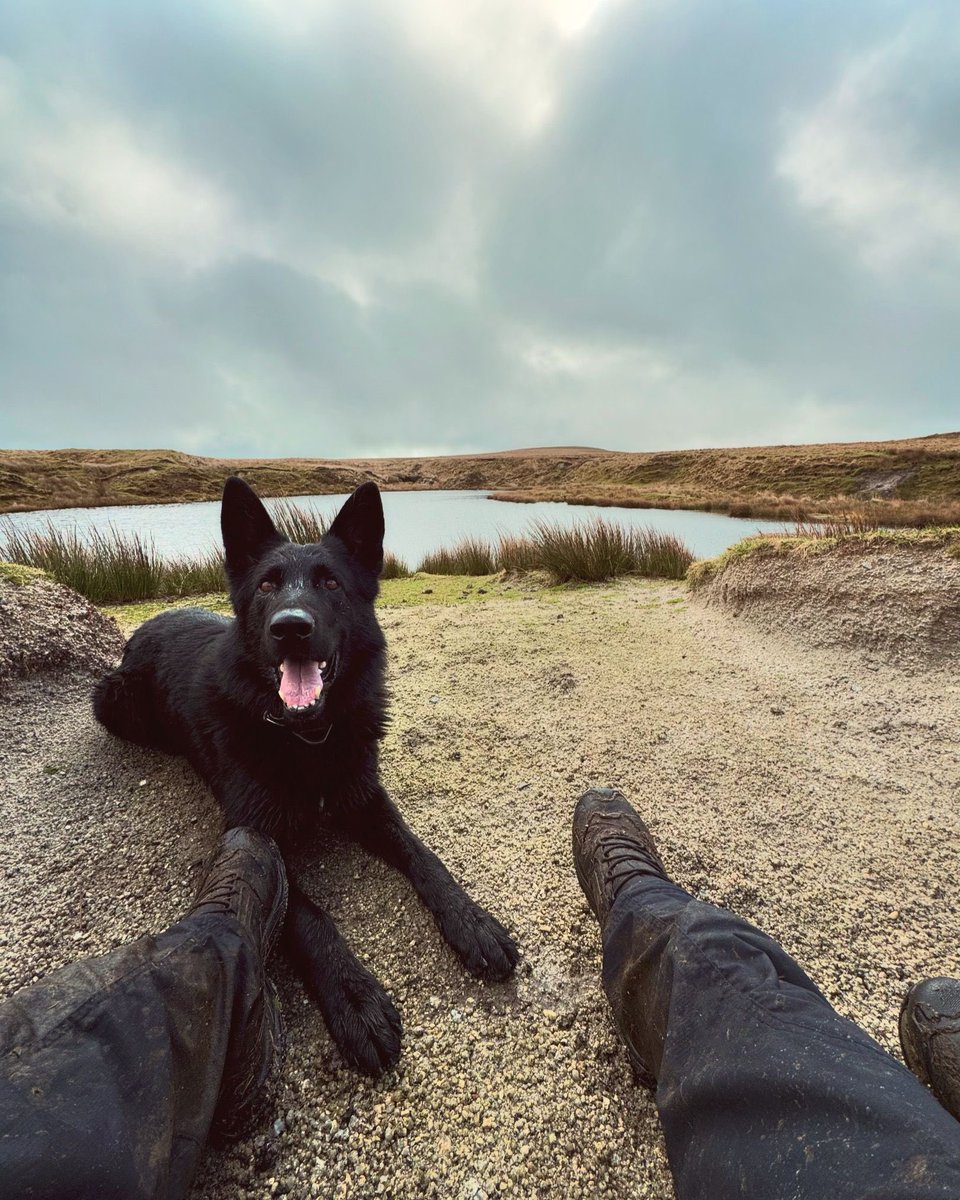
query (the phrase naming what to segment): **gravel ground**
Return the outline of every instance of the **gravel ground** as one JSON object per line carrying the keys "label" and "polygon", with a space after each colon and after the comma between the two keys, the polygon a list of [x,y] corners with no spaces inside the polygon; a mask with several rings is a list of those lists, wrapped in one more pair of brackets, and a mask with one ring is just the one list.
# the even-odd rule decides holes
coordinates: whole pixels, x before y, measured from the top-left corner
{"label": "gravel ground", "polygon": [[[952,673],[907,672],[865,657],[810,650],[741,624],[721,610],[688,605],[683,586],[634,583],[462,605],[385,609],[396,717],[384,751],[386,781],[412,824],[478,898],[515,930],[526,956],[514,984],[480,986],[460,969],[408,887],[387,869],[333,840],[321,843],[310,883],[395,998],[405,1023],[404,1051],[396,1071],[375,1084],[344,1069],[315,1009],[282,962],[275,968],[288,1019],[290,1050],[265,1131],[207,1156],[194,1195],[205,1200],[257,1197],[412,1197],[665,1198],[673,1196],[654,1107],[634,1086],[598,987],[598,932],[575,882],[569,847],[569,817],[578,794],[590,784],[617,784],[634,800],[659,838],[667,865],[684,886],[761,924],[800,959],[836,1006],[894,1051],[897,1006],[907,983],[928,973],[960,974],[960,918],[955,885],[960,812],[960,683]],[[101,951],[173,921],[189,903],[198,867],[218,830],[215,806],[181,763],[113,741],[94,725],[87,707],[88,681],[60,673],[16,683],[0,703],[2,739],[0,995],[79,955]]]}

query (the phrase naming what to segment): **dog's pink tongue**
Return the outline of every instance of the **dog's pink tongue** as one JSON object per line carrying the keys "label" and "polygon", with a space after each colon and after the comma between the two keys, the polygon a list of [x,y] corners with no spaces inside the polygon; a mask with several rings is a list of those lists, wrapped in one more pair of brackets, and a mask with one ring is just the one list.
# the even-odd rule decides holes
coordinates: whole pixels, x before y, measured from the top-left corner
{"label": "dog's pink tongue", "polygon": [[289,707],[300,707],[312,704],[318,693],[322,689],[323,683],[318,662],[297,662],[285,659],[282,665],[279,693],[285,705]]}

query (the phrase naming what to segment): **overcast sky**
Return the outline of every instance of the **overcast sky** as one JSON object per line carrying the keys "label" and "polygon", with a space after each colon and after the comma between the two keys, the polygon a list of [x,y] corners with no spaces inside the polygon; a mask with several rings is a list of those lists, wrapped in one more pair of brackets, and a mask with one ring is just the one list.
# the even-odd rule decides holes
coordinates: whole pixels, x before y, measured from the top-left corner
{"label": "overcast sky", "polygon": [[463,451],[563,443],[641,449],[923,435],[960,427],[960,3],[951,0],[139,0],[6,0],[0,8],[0,446],[168,447],[206,454],[338,456]]}

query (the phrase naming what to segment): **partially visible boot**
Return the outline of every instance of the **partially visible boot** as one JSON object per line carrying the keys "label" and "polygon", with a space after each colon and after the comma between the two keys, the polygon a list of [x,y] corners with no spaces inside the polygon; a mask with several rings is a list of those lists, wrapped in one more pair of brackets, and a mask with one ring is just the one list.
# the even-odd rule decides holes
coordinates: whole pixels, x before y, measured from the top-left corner
{"label": "partially visible boot", "polygon": [[602,928],[617,896],[627,883],[641,876],[652,876],[665,880],[669,880],[650,831],[621,793],[613,789],[597,788],[586,792],[579,800],[573,817],[573,854],[577,877],[591,907]]}
{"label": "partially visible boot", "polygon": [[220,839],[187,917],[217,915],[235,919],[249,938],[260,962],[260,985],[254,995],[235,1007],[234,1020],[212,1132],[221,1138],[238,1129],[273,1068],[279,1065],[284,1049],[284,1030],[278,995],[264,968],[274,948],[285,917],[288,893],[287,879],[282,856],[274,841],[249,828],[236,827],[227,831]]}
{"label": "partially visible boot", "polygon": [[[603,929],[615,901],[625,887],[639,878],[648,877],[670,882],[650,831],[622,794],[613,789],[591,789],[580,798],[574,813],[572,837],[574,860],[577,876],[589,904]],[[615,1022],[629,1055],[637,1082],[653,1090],[657,1083],[653,1065],[662,1055],[648,1034],[651,1023],[632,991],[629,974],[612,981],[605,978],[605,986]]]}
{"label": "partially visible boot", "polygon": [[942,977],[924,980],[914,985],[907,993],[900,1012],[899,1029],[902,1050],[908,1066],[954,1117],[960,1120],[960,980]]}

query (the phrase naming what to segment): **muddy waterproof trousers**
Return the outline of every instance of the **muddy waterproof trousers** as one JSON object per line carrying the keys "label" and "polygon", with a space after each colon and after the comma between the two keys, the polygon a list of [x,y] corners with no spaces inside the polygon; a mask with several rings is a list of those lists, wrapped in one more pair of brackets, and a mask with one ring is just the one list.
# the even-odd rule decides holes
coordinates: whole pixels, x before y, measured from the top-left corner
{"label": "muddy waterproof trousers", "polygon": [[802,970],[770,937],[727,911],[697,901],[671,882],[644,876],[623,888],[603,929],[603,982],[617,1023],[634,1058],[644,1061],[658,1081],[655,1094],[678,1200],[956,1200],[960,1197],[960,1125],[916,1078],[853,1023],[839,1016]]}
{"label": "muddy waterproof trousers", "polygon": [[183,1197],[189,1189],[213,1120],[232,1029],[242,1028],[263,987],[262,965],[247,935],[231,916],[193,915],[156,937],[146,937],[106,955],[68,965],[0,1003],[0,1197],[7,1200],[131,1200]]}

